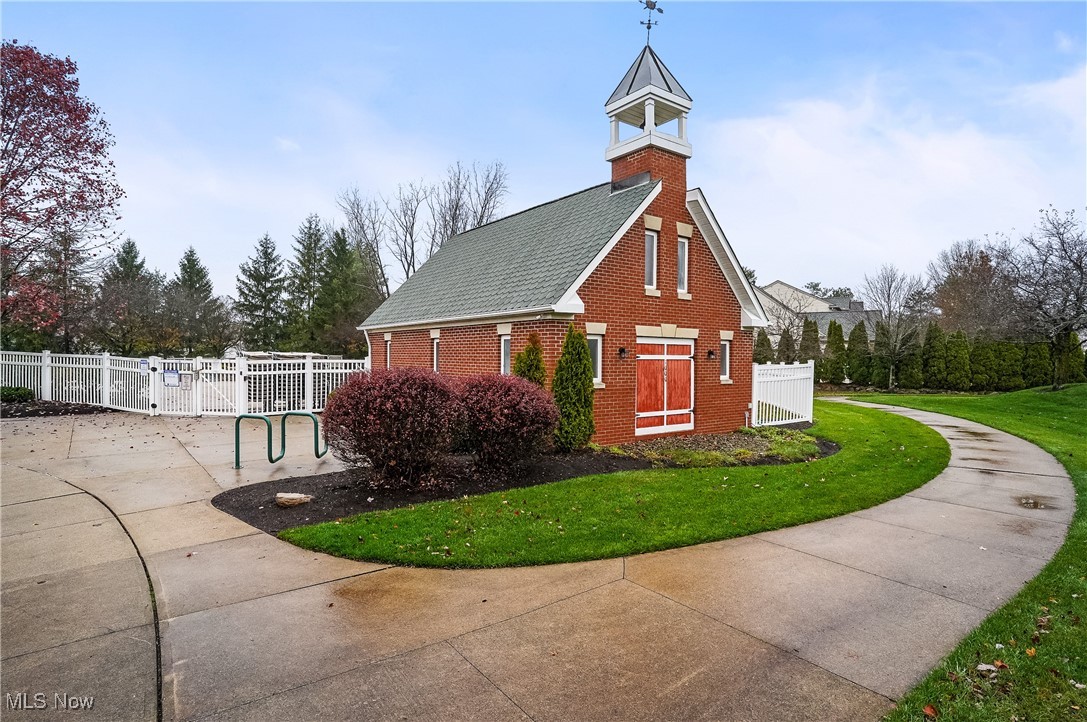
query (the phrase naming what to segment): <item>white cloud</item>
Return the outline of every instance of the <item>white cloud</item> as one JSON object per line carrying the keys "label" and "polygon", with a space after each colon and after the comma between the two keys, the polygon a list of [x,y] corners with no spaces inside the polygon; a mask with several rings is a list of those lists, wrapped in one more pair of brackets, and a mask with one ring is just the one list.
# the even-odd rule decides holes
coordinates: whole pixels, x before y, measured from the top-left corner
{"label": "white cloud", "polygon": [[[1083,144],[1069,148],[1060,138],[1048,144],[1031,134],[991,133],[970,122],[940,120],[914,97],[907,109],[882,99],[875,83],[868,82],[859,97],[847,101],[819,98],[787,102],[770,115],[717,121],[696,139],[692,185],[702,185],[743,263],[756,269],[761,284],[779,278],[797,284],[812,280],[858,287],[864,276],[888,261],[910,272],[920,272],[934,255],[953,241],[997,231],[1027,230],[1034,222],[1038,209],[1051,203],[1061,209],[1082,208],[1085,192]],[[1030,87],[1036,102],[1073,110],[1059,95],[1068,79]],[[1083,122],[1083,102],[1079,102],[1079,123]]]}
{"label": "white cloud", "polygon": [[1075,49],[1075,44],[1072,38],[1062,31],[1056,31],[1054,38],[1057,50],[1063,53],[1072,53]]}
{"label": "white cloud", "polygon": [[1047,126],[1067,133],[1070,141],[1082,144],[1087,133],[1087,65],[1082,65],[1068,75],[1052,80],[1018,86],[1008,93],[1007,103],[1040,125]]}
{"label": "white cloud", "polygon": [[301,146],[295,141],[289,138],[281,137],[274,137],[274,143],[277,149],[284,152],[295,152],[300,150]]}

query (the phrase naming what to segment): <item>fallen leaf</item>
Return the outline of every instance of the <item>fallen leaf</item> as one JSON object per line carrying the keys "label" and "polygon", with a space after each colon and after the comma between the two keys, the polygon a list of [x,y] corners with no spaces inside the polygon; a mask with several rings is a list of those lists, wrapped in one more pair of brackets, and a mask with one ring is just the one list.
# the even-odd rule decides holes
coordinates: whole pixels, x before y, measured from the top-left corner
{"label": "fallen leaf", "polygon": [[998,669],[1007,669],[1008,665],[1003,662],[1004,661],[998,660],[994,660],[993,665]]}
{"label": "fallen leaf", "polygon": [[1035,657],[1036,655],[1036,649],[1032,647],[1027,649],[1026,650],[1026,654],[1031,657]]}
{"label": "fallen leaf", "polygon": [[929,704],[924,706],[922,711],[926,717],[931,718],[937,718],[939,714],[937,710],[933,705]]}
{"label": "fallen leaf", "polygon": [[334,603],[330,603],[327,605],[329,609],[330,608],[334,606]]}

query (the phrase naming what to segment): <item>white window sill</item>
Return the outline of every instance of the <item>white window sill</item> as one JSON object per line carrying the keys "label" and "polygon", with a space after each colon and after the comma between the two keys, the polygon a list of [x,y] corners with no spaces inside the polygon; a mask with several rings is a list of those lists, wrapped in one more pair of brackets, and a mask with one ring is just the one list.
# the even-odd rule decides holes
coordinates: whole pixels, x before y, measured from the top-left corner
{"label": "white window sill", "polygon": [[723,384],[733,384],[733,380],[729,377],[721,376],[720,379],[720,383]]}
{"label": "white window sill", "polygon": [[594,389],[602,389],[606,388],[606,386],[603,382],[597,381],[594,380],[593,385],[594,385]]}
{"label": "white window sill", "polygon": [[677,294],[679,299],[688,301],[692,300],[691,294],[686,292],[678,292]]}
{"label": "white window sill", "polygon": [[660,297],[661,293],[659,289],[655,288],[645,287],[645,295],[653,297]]}

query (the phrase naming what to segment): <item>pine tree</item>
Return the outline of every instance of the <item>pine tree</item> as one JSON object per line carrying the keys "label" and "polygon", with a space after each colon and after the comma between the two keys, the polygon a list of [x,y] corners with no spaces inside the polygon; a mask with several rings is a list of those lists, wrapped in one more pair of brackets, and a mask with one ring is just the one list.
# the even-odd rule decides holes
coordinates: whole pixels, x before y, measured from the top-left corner
{"label": "pine tree", "polygon": [[871,380],[870,365],[870,354],[869,341],[864,321],[860,321],[851,329],[848,339],[848,345],[846,357],[846,367],[847,376],[852,384],[863,386],[870,384]]}
{"label": "pine tree", "polygon": [[870,367],[870,384],[888,389],[892,388],[895,382],[894,375],[892,342],[889,328],[883,322],[877,322]]}
{"label": "pine tree", "polygon": [[153,354],[162,352],[158,342],[165,281],[161,275],[148,270],[135,242],[128,238],[120,247],[107,266],[98,290],[91,330],[91,336],[97,345],[111,353],[128,356]]}
{"label": "pine tree", "polygon": [[968,391],[971,385],[970,345],[964,333],[960,331],[948,335],[946,343],[946,370],[945,385],[947,389],[955,391]]}
{"label": "pine tree", "polygon": [[552,391],[560,416],[555,434],[556,448],[567,452],[582,448],[587,445],[595,431],[593,412],[594,393],[592,364],[588,344],[584,335],[571,324],[568,328],[552,384]]}
{"label": "pine tree", "polygon": [[924,384],[923,363],[921,351],[918,349],[913,352],[908,354],[899,362],[898,369],[896,373],[897,382],[900,387],[906,389],[917,389],[922,388]]}
{"label": "pine tree", "polygon": [[996,358],[994,352],[994,345],[990,340],[979,334],[974,339],[970,350],[971,390],[984,392],[991,391],[996,387]]}
{"label": "pine tree", "polygon": [[241,337],[247,349],[277,350],[284,339],[286,322],[283,304],[286,279],[282,261],[271,238],[266,233],[258,242],[253,256],[240,266],[237,281],[238,298],[235,307],[241,327]]}
{"label": "pine tree", "polygon": [[543,356],[543,349],[539,335],[535,332],[531,332],[528,338],[528,342],[525,348],[515,356],[512,370],[514,375],[530,381],[541,387],[546,387],[546,371]]}
{"label": "pine tree", "polygon": [[378,293],[365,279],[365,266],[356,246],[350,242],[345,232],[341,229],[333,232],[323,252],[325,260],[320,277],[320,285],[312,308],[311,319],[318,332],[319,350],[350,357],[364,357],[366,353],[365,338],[357,329],[358,324],[369,315],[380,303]]}
{"label": "pine tree", "polygon": [[1084,381],[1084,352],[1080,344],[1080,339],[1076,333],[1071,331],[1057,335],[1052,354],[1054,370],[1054,388],[1059,388],[1069,383],[1076,383]]}
{"label": "pine tree", "polygon": [[841,325],[836,321],[831,320],[828,325],[827,342],[822,364],[823,377],[828,383],[837,384],[843,383],[846,376],[846,346]]}
{"label": "pine tree", "polygon": [[1025,386],[1022,374],[1024,357],[1022,345],[1008,341],[1003,341],[996,344],[995,350],[996,372],[995,388],[999,391],[1012,391],[1021,389]]}
{"label": "pine tree", "polygon": [[287,331],[290,349],[295,351],[312,352],[317,350],[320,344],[320,329],[313,317],[313,307],[321,285],[323,254],[325,236],[319,216],[312,214],[305,219],[294,239],[294,259],[288,263],[287,294],[287,308],[288,314]]}
{"label": "pine tree", "polygon": [[786,327],[782,332],[779,339],[776,357],[777,363],[794,363],[797,359],[797,354],[795,344],[790,330]]}
{"label": "pine tree", "polygon": [[1052,368],[1049,343],[1030,343],[1025,346],[1022,376],[1026,387],[1033,388],[1050,385],[1052,381]]}
{"label": "pine tree", "polygon": [[815,320],[805,319],[797,355],[797,360],[804,364],[809,360],[814,361],[815,375],[816,380],[822,379],[821,364],[822,355],[820,351],[818,326]]}
{"label": "pine tree", "polygon": [[760,328],[758,333],[753,355],[753,363],[760,364],[772,363],[774,360],[774,349],[765,328]]}
{"label": "pine tree", "polygon": [[930,323],[926,332],[922,348],[922,370],[924,387],[932,389],[941,389],[946,388],[947,367],[947,341],[943,330],[935,323]]}
{"label": "pine tree", "polygon": [[175,350],[183,355],[221,355],[232,342],[232,321],[229,308],[224,300],[214,296],[212,283],[207,269],[200,260],[194,248],[190,246],[184,253],[180,261],[177,275],[167,283],[165,294],[165,318],[176,344]]}

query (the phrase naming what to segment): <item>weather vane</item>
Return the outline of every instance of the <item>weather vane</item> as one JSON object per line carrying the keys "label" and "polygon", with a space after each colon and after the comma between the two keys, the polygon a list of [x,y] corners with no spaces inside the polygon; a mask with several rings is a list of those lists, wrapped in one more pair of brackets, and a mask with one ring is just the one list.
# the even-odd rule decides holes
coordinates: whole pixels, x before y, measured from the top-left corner
{"label": "weather vane", "polygon": [[647,47],[649,43],[651,28],[659,23],[652,19],[654,10],[659,13],[663,13],[663,10],[658,5],[659,0],[637,0],[648,12],[647,20],[639,23],[647,28]]}

